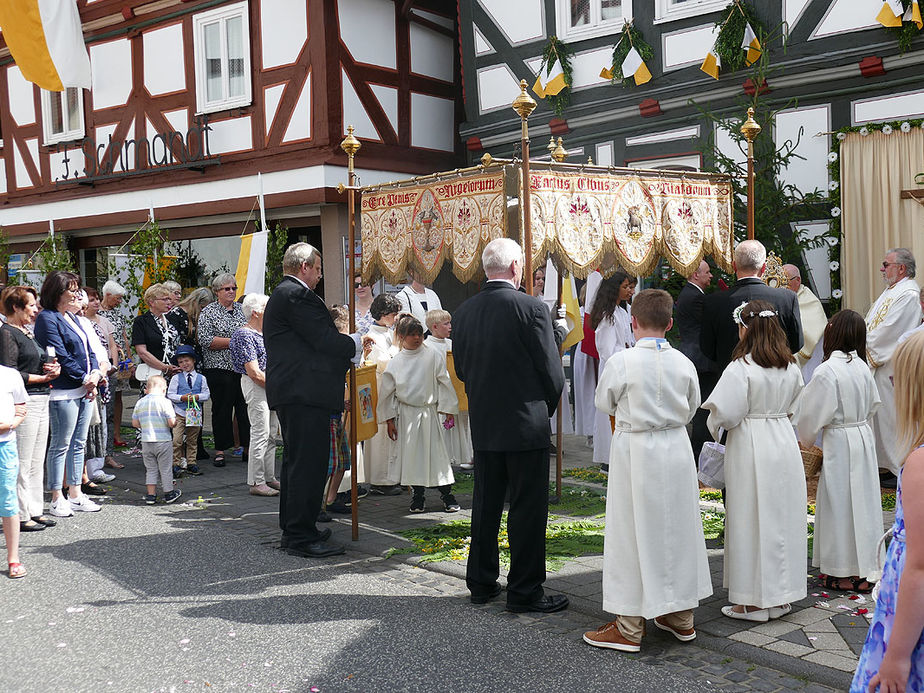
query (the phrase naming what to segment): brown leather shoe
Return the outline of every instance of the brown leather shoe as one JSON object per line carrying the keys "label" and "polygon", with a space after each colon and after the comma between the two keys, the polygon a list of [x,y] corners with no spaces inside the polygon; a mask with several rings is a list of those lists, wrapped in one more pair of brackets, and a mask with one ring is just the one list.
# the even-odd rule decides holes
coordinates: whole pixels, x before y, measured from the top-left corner
{"label": "brown leather shoe", "polygon": [[593,646],[602,648],[613,649],[624,652],[636,653],[640,651],[640,644],[631,641],[622,636],[617,627],[616,622],[611,622],[599,628],[598,630],[585,632],[583,636],[584,641]]}
{"label": "brown leather shoe", "polygon": [[679,640],[683,642],[688,642],[694,640],[696,637],[695,629],[677,629],[671,626],[667,623],[661,620],[662,617],[658,617],[654,619],[656,627],[667,632],[671,633]]}

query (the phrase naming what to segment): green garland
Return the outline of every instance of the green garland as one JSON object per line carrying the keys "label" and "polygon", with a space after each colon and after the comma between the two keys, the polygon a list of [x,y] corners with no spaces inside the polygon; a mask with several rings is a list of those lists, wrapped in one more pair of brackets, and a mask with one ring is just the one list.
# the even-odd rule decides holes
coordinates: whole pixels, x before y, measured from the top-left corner
{"label": "green garland", "polygon": [[654,56],[654,52],[651,46],[645,40],[641,32],[630,23],[626,22],[623,27],[622,36],[613,49],[611,69],[612,77],[611,81],[615,85],[621,81],[624,89],[636,85],[632,75],[624,76],[622,72],[622,65],[631,48],[635,48],[646,65]]}
{"label": "green garland", "polygon": [[571,84],[573,83],[572,60],[573,50],[552,35],[543,51],[542,62],[539,69],[539,74],[547,77],[557,57],[561,65],[567,86],[556,95],[547,96],[546,99],[557,116],[561,117],[565,109],[570,103]]}
{"label": "green garland", "polygon": [[924,127],[924,118],[909,118],[898,120],[845,127],[839,129],[833,133],[830,153],[828,157],[828,165],[830,180],[828,200],[831,206],[830,211],[831,216],[829,230],[824,236],[829,245],[829,253],[831,277],[831,304],[832,312],[840,309],[842,296],[840,265],[840,245],[842,237],[841,218],[841,165],[840,148],[848,133],[859,133],[866,136],[871,132],[882,132],[890,134]]}
{"label": "green garland", "polygon": [[721,60],[722,68],[731,71],[735,71],[747,66],[745,62],[746,51],[741,47],[746,25],[750,24],[760,42],[762,51],[768,50],[767,41],[768,33],[764,25],[748,5],[740,0],[735,0],[724,9],[715,26],[720,27],[715,43],[715,51]]}
{"label": "green garland", "polygon": [[[900,51],[902,54],[909,50],[912,42],[921,30],[918,29],[916,24],[910,21],[903,20],[901,26],[893,27],[887,27],[896,37]],[[904,12],[912,5],[912,0],[901,0]]]}

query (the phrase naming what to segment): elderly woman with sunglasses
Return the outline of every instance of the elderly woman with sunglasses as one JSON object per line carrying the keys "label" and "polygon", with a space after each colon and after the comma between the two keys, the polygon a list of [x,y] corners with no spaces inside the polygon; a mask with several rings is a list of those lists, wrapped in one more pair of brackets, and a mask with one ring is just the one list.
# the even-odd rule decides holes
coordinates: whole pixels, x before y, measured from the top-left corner
{"label": "elderly woman with sunglasses", "polygon": [[241,387],[241,374],[234,371],[230,347],[230,340],[235,331],[247,323],[241,304],[235,301],[237,286],[235,278],[232,274],[220,274],[212,281],[212,289],[218,299],[201,310],[197,330],[197,338],[203,350],[204,372],[212,395],[212,425],[216,452],[213,464],[219,467],[225,466],[225,451],[234,446],[232,416],[236,414],[240,446],[244,448],[243,457],[247,461],[250,438],[250,427],[246,404]]}

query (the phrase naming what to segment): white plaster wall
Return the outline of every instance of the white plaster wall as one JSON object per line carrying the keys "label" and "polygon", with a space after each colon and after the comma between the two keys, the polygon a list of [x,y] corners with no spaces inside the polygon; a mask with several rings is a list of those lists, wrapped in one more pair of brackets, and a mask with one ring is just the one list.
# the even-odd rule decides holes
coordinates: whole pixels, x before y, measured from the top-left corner
{"label": "white plaster wall", "polygon": [[783,0],[783,16],[788,25],[791,32],[798,21],[802,12],[811,0]]}
{"label": "white plaster wall", "polygon": [[710,24],[669,33],[662,36],[662,45],[663,63],[665,71],[676,69],[693,64],[700,64],[714,43],[718,30],[714,25]]}
{"label": "white plaster wall", "polygon": [[283,142],[287,142],[306,139],[311,137],[311,74],[309,73],[292,114],[291,118],[283,138]]}
{"label": "white plaster wall", "polygon": [[89,49],[92,85],[91,95],[94,110],[123,105],[128,101],[132,86],[132,73],[131,46],[128,39],[118,39],[104,43],[91,45]]}
{"label": "white plaster wall", "polygon": [[251,119],[250,115],[236,118],[232,118],[227,120],[209,123],[211,130],[209,134],[209,150],[212,155],[248,150],[253,149]]}
{"label": "white plaster wall", "polygon": [[476,56],[486,55],[494,52],[494,50],[490,43],[485,39],[477,27],[473,27],[474,31],[474,39]]}
{"label": "white plaster wall", "polygon": [[519,82],[506,64],[502,64],[478,70],[477,75],[479,108],[482,113],[502,108],[508,108],[519,91]]}
{"label": "white plaster wall", "polygon": [[411,92],[411,146],[446,151],[454,151],[455,118],[454,117],[455,103],[451,100]]}
{"label": "white plaster wall", "polygon": [[608,46],[600,49],[575,54],[572,61],[573,81],[572,89],[579,89],[608,83],[610,81],[600,77],[600,73],[603,68],[612,65],[612,47]]}
{"label": "white plaster wall", "polygon": [[[807,267],[811,286],[810,287],[820,299],[829,299],[831,294],[831,273],[829,267],[828,245],[824,243],[819,247],[803,251],[803,258]],[[803,235],[809,239],[827,233],[829,226],[829,221],[814,221],[792,224],[794,231]]]}
{"label": "white plaster wall", "polygon": [[698,125],[694,126],[664,131],[650,134],[634,136],[626,138],[626,146],[634,146],[668,141],[685,140],[690,140],[699,136],[700,129]]}
{"label": "white plaster wall", "polygon": [[854,124],[896,119],[906,117],[916,117],[924,114],[924,91],[899,93],[888,97],[853,101],[852,106],[852,115]]}
{"label": "white plaster wall", "polygon": [[286,84],[278,84],[265,88],[264,93],[265,112],[264,116],[266,133],[268,135],[273,124],[278,105],[285,88]]}
{"label": "white plaster wall", "polygon": [[[815,137],[816,133],[824,133],[830,130],[830,119],[829,106],[823,105],[815,107],[801,108],[780,111],[777,115],[774,131],[775,140],[778,148],[788,139],[795,145],[797,139],[799,143],[795,150],[796,154],[804,159],[793,157],[788,167],[781,170],[780,178],[783,182],[793,185],[804,194],[812,192],[817,188],[823,192],[827,190],[829,179],[827,163],[827,155],[830,149],[830,135]],[[801,127],[803,131],[800,140],[799,131]]]}
{"label": "white plaster wall", "polygon": [[293,63],[297,58],[307,38],[307,0],[263,0],[260,4],[261,18],[261,38],[264,69]]}
{"label": "white plaster wall", "polygon": [[182,133],[185,137],[189,126],[187,109],[183,108],[177,110],[165,112],[164,116],[174,129]]}
{"label": "white plaster wall", "polygon": [[484,10],[491,16],[498,27],[512,43],[520,43],[545,37],[544,22],[544,10],[542,0],[477,0]]}
{"label": "white plaster wall", "polygon": [[[15,174],[15,187],[19,189],[33,187],[33,184],[26,168],[26,162],[20,149],[18,146],[13,146]],[[37,138],[25,140],[31,161],[37,165],[39,148]]]}
{"label": "white plaster wall", "polygon": [[33,84],[24,79],[19,68],[13,64],[7,69],[8,91],[10,112],[17,124],[21,126],[36,123],[36,115],[34,103],[34,91]]}
{"label": "white plaster wall", "polygon": [[746,153],[743,152],[736,141],[731,136],[729,132],[722,128],[716,127],[714,131],[715,133],[715,145],[716,149],[735,161],[740,165],[746,165],[747,159]]}
{"label": "white plaster wall", "polygon": [[395,88],[382,85],[370,84],[370,87],[375,95],[386,114],[391,125],[395,131],[395,133],[399,133],[398,118],[398,92]]}
{"label": "white plaster wall", "polygon": [[602,166],[609,166],[613,165],[613,144],[610,142],[597,144],[595,148],[595,164]]}
{"label": "white plaster wall", "polygon": [[380,136],[362,104],[345,71],[341,70],[343,109],[343,132],[346,133],[348,125],[353,125],[355,136],[370,139],[381,140]]}
{"label": "white plaster wall", "polygon": [[826,13],[810,37],[810,39],[814,39],[841,33],[846,33],[880,26],[875,18],[882,4],[865,0],[835,0],[830,5]]}
{"label": "white plaster wall", "polygon": [[410,28],[410,46],[411,68],[412,72],[449,82],[453,81],[454,47],[454,41],[449,37],[415,23],[411,21]]}
{"label": "white plaster wall", "polygon": [[6,173],[6,168],[4,159],[0,158],[0,194],[4,194],[7,192]]}
{"label": "white plaster wall", "polygon": [[[144,58],[143,62],[145,86],[152,95],[162,94],[185,90],[186,88],[184,61],[184,49],[181,24],[177,23],[172,25],[146,32],[143,36],[143,44]],[[189,89],[194,89],[195,85],[189,85]]]}
{"label": "white plaster wall", "polygon": [[355,61],[396,69],[396,57],[395,4],[389,0],[339,0],[338,4],[341,37]]}

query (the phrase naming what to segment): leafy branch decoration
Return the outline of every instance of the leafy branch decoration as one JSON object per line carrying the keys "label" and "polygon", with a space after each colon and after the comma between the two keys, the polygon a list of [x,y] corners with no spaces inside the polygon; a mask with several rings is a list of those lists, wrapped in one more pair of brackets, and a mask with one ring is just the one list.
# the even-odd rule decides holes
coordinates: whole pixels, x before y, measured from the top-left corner
{"label": "leafy branch decoration", "polygon": [[636,85],[632,75],[623,75],[622,66],[630,50],[634,47],[641,57],[646,63],[654,58],[653,48],[645,40],[641,32],[630,22],[626,22],[623,27],[621,37],[614,47],[612,57],[611,70],[612,76],[611,81],[615,86],[619,81],[626,88]]}
{"label": "leafy branch decoration", "polygon": [[565,81],[567,86],[555,95],[549,95],[545,97],[557,117],[561,117],[565,109],[570,103],[571,85],[573,81],[572,58],[574,52],[554,35],[549,38],[544,50],[538,74],[548,77],[557,59],[561,65]]}
{"label": "leafy branch decoration", "polygon": [[746,53],[741,47],[746,25],[750,24],[760,43],[764,52],[768,49],[767,31],[764,25],[748,5],[740,0],[734,0],[722,12],[715,26],[720,27],[715,43],[715,51],[721,60],[722,67],[731,71],[735,71],[747,66],[745,59]]}
{"label": "leafy branch decoration", "polygon": [[[890,32],[896,37],[898,43],[899,49],[902,54],[909,50],[914,39],[918,34],[921,31],[913,21],[902,21],[901,26],[888,27]],[[901,0],[903,10],[907,11],[912,5],[913,0]]]}

